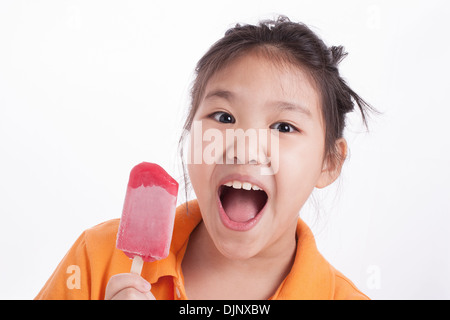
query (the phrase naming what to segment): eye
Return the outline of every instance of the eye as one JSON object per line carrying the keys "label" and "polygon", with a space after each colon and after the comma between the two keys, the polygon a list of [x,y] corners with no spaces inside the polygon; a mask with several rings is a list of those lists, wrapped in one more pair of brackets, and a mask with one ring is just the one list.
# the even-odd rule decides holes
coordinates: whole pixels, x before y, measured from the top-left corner
{"label": "eye", "polygon": [[279,122],[274,124],[269,128],[277,130],[283,133],[299,132],[299,130],[290,124],[285,122]]}
{"label": "eye", "polygon": [[235,123],[235,120],[233,116],[228,113],[224,112],[216,112],[212,114],[209,116],[219,122],[224,123]]}

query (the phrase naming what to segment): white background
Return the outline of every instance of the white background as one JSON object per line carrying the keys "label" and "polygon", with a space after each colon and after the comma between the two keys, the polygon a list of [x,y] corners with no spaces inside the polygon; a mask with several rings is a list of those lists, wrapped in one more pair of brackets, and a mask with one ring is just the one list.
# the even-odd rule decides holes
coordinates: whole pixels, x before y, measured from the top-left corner
{"label": "white background", "polygon": [[450,204],[449,102],[450,47],[448,39],[450,4],[446,1],[279,1],[2,1],[0,8],[0,299],[31,299],[36,295],[82,230],[109,219],[120,217],[129,171],[132,166],[142,161],[157,162],[182,183],[177,144],[189,99],[188,94],[196,61],[235,22],[253,23],[280,13],[309,25],[330,45],[344,45],[350,54],[341,65],[341,72],[353,89],[384,114],[371,120],[370,132],[366,133],[356,114],[351,115],[347,134],[351,152],[340,181],[324,192],[316,193],[302,214],[313,228],[320,250],[328,260],[373,299],[450,299]]}

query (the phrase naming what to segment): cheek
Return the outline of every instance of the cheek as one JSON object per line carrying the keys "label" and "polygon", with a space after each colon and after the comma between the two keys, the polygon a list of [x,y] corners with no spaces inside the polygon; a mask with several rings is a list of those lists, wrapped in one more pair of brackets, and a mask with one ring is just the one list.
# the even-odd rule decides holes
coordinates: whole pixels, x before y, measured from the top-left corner
{"label": "cheek", "polygon": [[203,158],[203,145],[202,141],[203,131],[200,127],[195,128],[195,124],[192,131],[191,129],[189,144],[187,147],[188,151],[188,155],[187,166],[189,178],[196,195],[199,201],[203,199],[203,200],[211,198],[211,189],[210,184],[213,171],[214,167],[213,165],[206,164]]}
{"label": "cheek", "polygon": [[[322,169],[322,148],[318,145],[304,141],[295,145],[289,144],[280,144],[279,172],[276,176],[278,198],[286,200],[286,203],[294,203],[299,210],[311,193],[316,185]],[[280,203],[284,202],[281,199]],[[294,198],[296,201],[292,201]]]}
{"label": "cheek", "polygon": [[198,200],[200,207],[204,207],[205,204],[208,204],[214,201],[214,194],[212,191],[213,189],[210,184],[210,178],[212,174],[210,168],[211,166],[199,164],[188,164],[188,172],[191,184],[193,189],[195,193],[196,199]]}

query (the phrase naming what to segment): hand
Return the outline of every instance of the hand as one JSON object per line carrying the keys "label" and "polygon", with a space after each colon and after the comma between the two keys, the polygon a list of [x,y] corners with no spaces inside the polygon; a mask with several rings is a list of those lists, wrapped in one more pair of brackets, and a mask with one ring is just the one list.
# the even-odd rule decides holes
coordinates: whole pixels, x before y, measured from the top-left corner
{"label": "hand", "polygon": [[150,291],[152,285],[139,275],[131,273],[121,273],[123,274],[118,274],[111,277],[106,287],[105,294],[105,300],[156,300],[152,293]]}

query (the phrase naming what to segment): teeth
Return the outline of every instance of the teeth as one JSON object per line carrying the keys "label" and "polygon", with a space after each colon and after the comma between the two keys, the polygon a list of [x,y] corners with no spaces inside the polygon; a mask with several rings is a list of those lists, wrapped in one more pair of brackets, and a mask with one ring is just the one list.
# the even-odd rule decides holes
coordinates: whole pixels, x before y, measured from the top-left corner
{"label": "teeth", "polygon": [[251,190],[252,185],[250,183],[246,182],[245,181],[242,185],[242,188],[246,190]]}
{"label": "teeth", "polygon": [[241,189],[242,185],[243,184],[239,181],[233,181],[233,188],[237,189]]}
{"label": "teeth", "polygon": [[244,182],[238,181],[234,180],[236,181],[230,181],[224,184],[225,186],[232,187],[236,189],[255,190],[263,190],[257,186],[252,184],[248,182]]}

